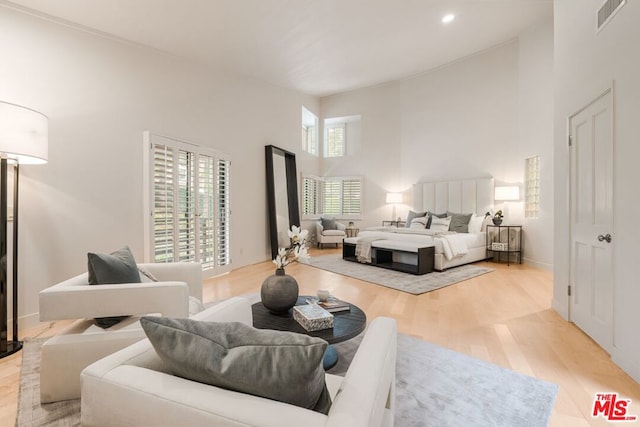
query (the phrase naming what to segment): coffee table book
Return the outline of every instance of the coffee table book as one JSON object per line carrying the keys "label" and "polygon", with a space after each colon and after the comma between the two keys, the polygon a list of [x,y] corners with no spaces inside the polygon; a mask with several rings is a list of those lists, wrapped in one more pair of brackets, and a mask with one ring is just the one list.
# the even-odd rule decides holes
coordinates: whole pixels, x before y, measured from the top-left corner
{"label": "coffee table book", "polygon": [[334,322],[334,316],[330,313],[319,306],[315,304],[304,304],[293,307],[293,317],[306,331],[315,331],[333,328]]}
{"label": "coffee table book", "polygon": [[350,311],[350,304],[335,297],[330,297],[325,301],[321,301],[315,297],[307,298],[307,304],[316,304],[324,309],[329,312],[333,312]]}

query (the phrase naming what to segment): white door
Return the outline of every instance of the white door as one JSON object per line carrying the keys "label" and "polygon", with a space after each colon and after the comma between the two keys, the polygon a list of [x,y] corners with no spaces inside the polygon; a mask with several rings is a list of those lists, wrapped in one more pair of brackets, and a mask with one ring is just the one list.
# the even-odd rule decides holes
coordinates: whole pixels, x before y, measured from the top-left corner
{"label": "white door", "polygon": [[613,306],[612,243],[615,238],[612,234],[613,168],[613,117],[612,94],[610,89],[572,117],[569,121],[571,161],[571,282],[570,315],[571,320],[606,350],[611,351],[613,339],[613,327],[612,320]]}

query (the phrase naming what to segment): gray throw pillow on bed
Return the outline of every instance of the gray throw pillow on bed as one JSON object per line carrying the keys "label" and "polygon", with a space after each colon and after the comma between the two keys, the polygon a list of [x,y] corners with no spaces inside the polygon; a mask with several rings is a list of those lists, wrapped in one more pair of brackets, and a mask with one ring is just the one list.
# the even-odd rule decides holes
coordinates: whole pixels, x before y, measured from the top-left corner
{"label": "gray throw pillow on bed", "polygon": [[450,212],[447,212],[448,216],[452,217],[449,229],[449,231],[454,231],[460,233],[468,233],[468,225],[471,218],[472,214],[462,214]]}
{"label": "gray throw pillow on bed", "polygon": [[432,220],[433,217],[441,218],[445,218],[448,216],[446,212],[441,214],[437,214],[429,211],[427,212],[428,220],[426,228],[429,229],[431,228]]}
{"label": "gray throw pillow on bed", "polygon": [[158,355],[175,375],[191,380],[287,403],[327,414],[331,405],[331,401],[325,382],[325,374],[322,363],[328,343],[321,339],[301,334],[271,330],[259,330],[240,323],[222,323],[146,316],[141,319],[141,325]]}
{"label": "gray throw pillow on bed", "polygon": [[407,218],[405,224],[405,228],[410,228],[412,220],[415,218],[425,217],[427,214],[427,212],[415,212],[411,210],[408,213]]}

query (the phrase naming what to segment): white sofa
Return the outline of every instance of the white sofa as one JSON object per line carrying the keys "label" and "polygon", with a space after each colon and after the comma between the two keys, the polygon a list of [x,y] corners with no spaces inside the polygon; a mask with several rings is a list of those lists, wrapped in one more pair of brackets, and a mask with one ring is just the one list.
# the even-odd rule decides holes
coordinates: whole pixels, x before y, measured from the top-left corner
{"label": "white sofa", "polygon": [[[104,285],[88,285],[87,272],[45,289],[39,293],[39,312],[41,321],[51,321],[67,319],[78,319],[59,334],[46,341],[42,346],[40,376],[41,403],[80,398],[80,371],[90,364],[145,337],[139,322],[139,315],[154,313],[177,317],[185,317],[201,309],[202,289],[202,271],[200,263],[177,263],[138,264],[157,278],[158,282]],[[93,318],[132,315],[120,323],[106,330],[95,325]]]}
{"label": "white sofa", "polygon": [[[345,377],[326,374],[326,382],[333,401],[332,407],[327,415],[284,403],[215,387],[174,376],[167,372],[148,340],[138,342],[91,365],[82,372],[81,422],[83,426],[236,426],[266,426],[271,427],[294,426],[314,427],[325,426],[373,427],[393,425],[394,412],[397,329],[395,320],[388,318],[377,318],[370,325]],[[195,315],[193,319],[218,322],[237,321],[252,325],[250,302],[242,298],[232,298]]]}
{"label": "white sofa", "polygon": [[336,225],[337,229],[333,230],[325,230],[320,220],[315,223],[316,227],[316,234],[317,246],[322,248],[324,244],[336,244],[336,246],[342,243],[343,240],[346,236],[346,226],[336,221]]}

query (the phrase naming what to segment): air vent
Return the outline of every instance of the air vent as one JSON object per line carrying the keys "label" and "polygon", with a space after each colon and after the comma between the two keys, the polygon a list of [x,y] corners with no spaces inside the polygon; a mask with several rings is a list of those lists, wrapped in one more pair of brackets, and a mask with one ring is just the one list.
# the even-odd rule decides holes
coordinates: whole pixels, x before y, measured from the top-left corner
{"label": "air vent", "polygon": [[606,0],[598,11],[597,20],[597,30],[599,31],[606,25],[610,22],[613,17],[625,4],[627,0]]}

